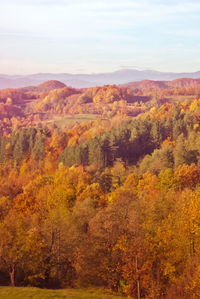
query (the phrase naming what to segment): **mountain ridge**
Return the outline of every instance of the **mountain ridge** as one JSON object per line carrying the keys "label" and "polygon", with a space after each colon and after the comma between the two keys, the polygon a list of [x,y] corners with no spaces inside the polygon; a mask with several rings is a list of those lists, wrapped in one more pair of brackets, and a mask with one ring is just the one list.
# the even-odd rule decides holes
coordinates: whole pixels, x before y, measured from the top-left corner
{"label": "mountain ridge", "polygon": [[154,70],[123,69],[118,70],[113,72],[101,73],[82,74],[60,73],[40,73],[25,75],[14,75],[0,74],[0,89],[11,88],[19,88],[21,87],[38,85],[46,81],[53,80],[60,81],[69,86],[77,88],[85,88],[103,85],[108,84],[124,84],[135,81],[148,80],[166,81],[179,79],[184,78],[188,78],[195,79],[200,78],[200,71],[192,72],[184,72],[180,73],[174,72],[162,72]]}

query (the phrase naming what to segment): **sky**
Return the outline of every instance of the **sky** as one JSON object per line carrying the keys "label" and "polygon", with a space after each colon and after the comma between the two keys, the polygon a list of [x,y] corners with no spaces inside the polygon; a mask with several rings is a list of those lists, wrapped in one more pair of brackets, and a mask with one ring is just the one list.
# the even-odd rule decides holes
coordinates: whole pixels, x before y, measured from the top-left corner
{"label": "sky", "polygon": [[27,74],[43,72],[60,73],[86,73],[109,72],[124,68],[151,69],[160,71],[185,72],[191,72],[200,70],[200,0],[96,0],[0,0],[0,74]]}

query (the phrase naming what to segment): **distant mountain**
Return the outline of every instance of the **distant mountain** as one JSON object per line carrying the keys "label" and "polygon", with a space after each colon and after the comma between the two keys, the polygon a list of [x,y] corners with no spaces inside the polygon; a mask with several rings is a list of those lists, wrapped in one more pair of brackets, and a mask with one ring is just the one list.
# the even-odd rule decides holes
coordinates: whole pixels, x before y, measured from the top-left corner
{"label": "distant mountain", "polygon": [[82,74],[75,74],[63,73],[57,74],[45,73],[41,73],[29,75],[8,75],[0,74],[0,89],[9,88],[13,88],[37,85],[45,81],[54,80],[60,81],[69,86],[80,88],[84,88],[98,86],[108,84],[124,84],[129,82],[145,80],[151,80],[166,81],[173,80],[181,78],[191,78],[193,79],[200,78],[200,71],[191,73],[183,73],[161,72],[150,70],[123,69],[114,72],[106,73]]}
{"label": "distant mountain", "polygon": [[31,79],[25,76],[17,76],[17,77],[5,75],[0,75],[0,89],[11,88],[17,88],[29,86],[33,85],[37,85],[43,82],[38,82],[37,80]]}

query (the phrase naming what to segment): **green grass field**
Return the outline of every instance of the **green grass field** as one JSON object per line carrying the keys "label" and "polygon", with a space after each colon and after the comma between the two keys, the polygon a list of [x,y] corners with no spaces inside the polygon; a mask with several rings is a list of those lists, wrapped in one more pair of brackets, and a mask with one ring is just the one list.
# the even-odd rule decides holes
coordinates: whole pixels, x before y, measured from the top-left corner
{"label": "green grass field", "polygon": [[26,287],[0,287],[0,298],[3,299],[122,299],[126,298],[121,296],[115,295],[107,291],[95,289],[73,289],[53,290],[49,290],[36,288]]}

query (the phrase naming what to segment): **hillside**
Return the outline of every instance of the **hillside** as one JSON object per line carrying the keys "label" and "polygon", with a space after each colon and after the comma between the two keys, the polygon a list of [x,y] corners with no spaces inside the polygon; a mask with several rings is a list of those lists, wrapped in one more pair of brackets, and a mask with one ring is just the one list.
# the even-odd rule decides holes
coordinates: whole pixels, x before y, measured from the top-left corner
{"label": "hillside", "polygon": [[55,80],[50,80],[45,82],[44,82],[41,84],[37,86],[37,90],[40,91],[49,91],[55,89],[63,88],[67,86],[63,83],[59,81]]}
{"label": "hillside", "polygon": [[[4,90],[0,91],[0,262],[0,285],[30,286],[34,288],[0,288],[0,296],[23,296],[74,298],[121,298],[116,293],[131,297],[168,299],[183,298],[198,298],[200,290],[199,272],[200,259],[200,114],[199,79],[180,79],[172,81],[144,81],[122,85],[107,85],[81,89],[65,86],[61,82],[49,81],[39,86]],[[78,289],[86,287],[103,288],[106,292]],[[40,290],[35,288],[51,289],[55,290]]]}
{"label": "hillside", "polygon": [[144,80],[137,82],[130,82],[126,84],[123,85],[130,88],[132,89],[137,88],[138,88],[142,90],[152,89],[165,89],[172,88],[170,89],[177,88],[191,88],[200,85],[200,80],[199,78],[195,79],[189,78],[182,78],[178,79],[170,81],[162,81],[148,80]]}
{"label": "hillside", "polygon": [[81,114],[82,115],[93,115],[103,119],[108,119],[117,115],[134,117],[151,109],[156,105],[167,103],[185,101],[189,97],[193,98],[200,96],[200,79],[178,79],[171,81],[160,81],[146,80],[137,82],[133,82],[123,85],[107,85],[90,88],[78,89],[67,86],[59,81],[46,81],[39,85],[15,89],[5,89],[0,91],[0,117],[3,121],[0,126],[2,132],[9,133],[14,122],[16,127],[33,126],[43,125],[47,122],[52,122],[63,123],[61,119],[69,119],[69,116]]}

